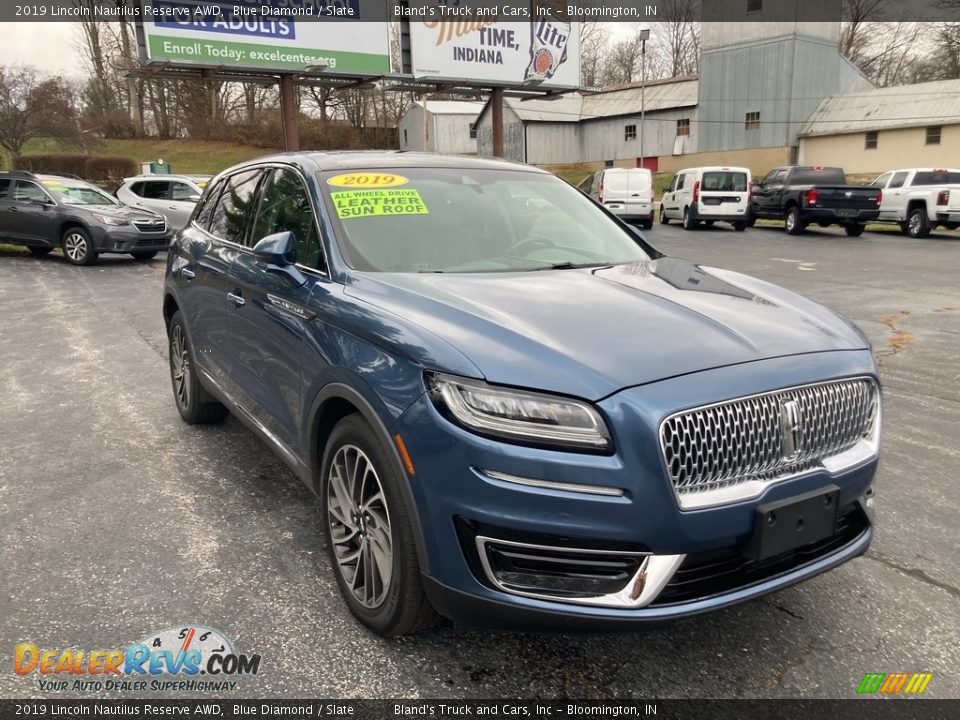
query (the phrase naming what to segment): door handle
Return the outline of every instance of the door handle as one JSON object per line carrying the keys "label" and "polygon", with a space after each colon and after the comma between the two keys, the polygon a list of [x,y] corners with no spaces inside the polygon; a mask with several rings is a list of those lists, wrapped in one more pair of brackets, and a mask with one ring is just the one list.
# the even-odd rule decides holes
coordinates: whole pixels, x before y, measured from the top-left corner
{"label": "door handle", "polygon": [[245,305],[245,301],[239,293],[235,292],[227,294],[227,299],[231,301],[237,308],[241,307]]}
{"label": "door handle", "polygon": [[12,212],[20,212],[20,210],[19,208],[15,206],[12,206],[8,209]]}
{"label": "door handle", "polygon": [[186,267],[185,267],[180,270],[180,275],[188,280],[191,280],[195,278],[195,274],[194,271]]}

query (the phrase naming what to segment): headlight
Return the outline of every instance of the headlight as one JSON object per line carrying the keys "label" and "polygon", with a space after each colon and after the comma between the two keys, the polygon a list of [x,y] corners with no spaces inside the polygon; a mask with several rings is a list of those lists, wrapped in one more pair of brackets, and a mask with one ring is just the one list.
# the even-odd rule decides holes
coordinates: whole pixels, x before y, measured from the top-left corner
{"label": "headlight", "polygon": [[114,226],[121,226],[127,224],[127,220],[103,214],[93,213],[93,217],[103,224]]}
{"label": "headlight", "polygon": [[610,435],[600,414],[587,403],[565,398],[491,386],[481,381],[439,374],[427,374],[427,382],[433,403],[445,414],[463,426],[479,433],[535,445],[547,445],[555,447],[606,451],[611,448]]}

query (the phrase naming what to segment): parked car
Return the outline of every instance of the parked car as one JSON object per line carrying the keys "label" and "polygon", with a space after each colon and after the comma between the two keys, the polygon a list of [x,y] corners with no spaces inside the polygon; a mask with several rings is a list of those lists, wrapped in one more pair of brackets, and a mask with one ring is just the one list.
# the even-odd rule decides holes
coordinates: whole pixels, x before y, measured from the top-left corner
{"label": "parked car", "polygon": [[680,170],[674,177],[669,188],[662,197],[660,207],[660,222],[667,225],[670,219],[681,220],[685,229],[692,230],[701,222],[712,225],[716,221],[729,222],[738,231],[743,231],[747,225],[752,177],[749,169],[737,167],[703,167]]}
{"label": "parked car", "polygon": [[772,169],[759,184],[753,188],[751,210],[753,218],[783,219],[788,234],[801,234],[809,223],[825,227],[842,224],[848,236],[862,235],[866,223],[878,218],[882,194],[877,187],[847,185],[844,172],[841,168],[817,166],[790,166]]}
{"label": "parked car", "polygon": [[626,222],[639,224],[647,230],[653,227],[653,183],[651,170],[642,168],[627,169],[621,168],[606,168],[593,174],[577,187]]}
{"label": "parked car", "polygon": [[24,245],[35,255],[42,256],[60,246],[67,261],[76,265],[88,265],[94,263],[100,253],[126,253],[141,261],[149,260],[168,247],[172,233],[163,217],[156,213],[123,205],[115,198],[91,184],[68,176],[13,171],[0,173],[0,236],[7,242]]}
{"label": "parked car", "polygon": [[175,404],[186,423],[216,423],[231,411],[319,495],[327,551],[344,600],[359,621],[385,636],[416,631],[440,615],[469,621],[627,627],[689,616],[741,602],[812,577],[865,552],[871,540],[873,479],[878,457],[881,395],[869,342],[851,321],[801,296],[745,275],[666,256],[563,181],[535,168],[495,160],[414,153],[287,153],[234,166],[214,179],[168,254],[163,303]]}
{"label": "parked car", "polygon": [[142,175],[125,179],[114,194],[125,204],[157,212],[164,216],[171,228],[175,231],[186,225],[203,190],[197,180],[187,176],[163,175]]}
{"label": "parked car", "polygon": [[927,237],[932,229],[942,226],[949,230],[960,228],[960,170],[944,169],[914,168],[885,172],[870,184],[881,190],[883,194],[877,222],[898,224],[904,233],[916,238]]}

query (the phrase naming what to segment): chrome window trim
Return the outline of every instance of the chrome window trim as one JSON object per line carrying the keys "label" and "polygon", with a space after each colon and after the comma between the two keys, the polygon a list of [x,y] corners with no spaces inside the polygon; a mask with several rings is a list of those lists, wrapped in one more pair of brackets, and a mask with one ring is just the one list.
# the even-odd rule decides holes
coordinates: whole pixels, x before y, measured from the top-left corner
{"label": "chrome window trim", "polygon": [[[509,594],[554,602],[599,607],[608,607],[626,609],[638,609],[649,605],[662,591],[685,559],[686,555],[659,555],[643,552],[584,549],[542,545],[510,541],[479,535],[475,540],[481,564],[488,580],[496,589]],[[495,577],[487,555],[486,547],[488,543],[521,548],[589,555],[617,555],[644,558],[639,568],[619,592],[583,598],[574,598],[517,590],[504,585]]]}
{"label": "chrome window trim", "polygon": [[[660,451],[661,466],[681,511],[699,510],[751,500],[760,496],[770,487],[786,481],[818,472],[825,472],[832,477],[855,468],[875,459],[879,453],[879,441],[882,424],[882,393],[875,377],[868,375],[857,375],[785,387],[691,407],[671,413],[663,418],[658,426],[657,439]],[[672,482],[663,445],[663,428],[670,420],[686,414],[792,391],[856,381],[868,381],[874,389],[875,411],[869,436],[863,438],[852,447],[842,452],[816,460],[809,466],[793,470],[779,476],[738,482],[707,490],[679,492]]]}

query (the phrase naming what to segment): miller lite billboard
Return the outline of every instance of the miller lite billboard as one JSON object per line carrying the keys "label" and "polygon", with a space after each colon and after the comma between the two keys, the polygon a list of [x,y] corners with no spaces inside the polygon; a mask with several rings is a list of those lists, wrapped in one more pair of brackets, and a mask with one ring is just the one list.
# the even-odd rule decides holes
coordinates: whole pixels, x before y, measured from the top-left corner
{"label": "miller lite billboard", "polygon": [[412,73],[420,80],[480,83],[489,83],[494,86],[524,86],[565,89],[580,87],[579,23],[568,21],[565,9],[552,2],[542,0],[485,6],[485,3],[452,5],[448,0],[423,0],[409,3]]}

